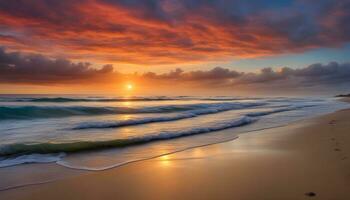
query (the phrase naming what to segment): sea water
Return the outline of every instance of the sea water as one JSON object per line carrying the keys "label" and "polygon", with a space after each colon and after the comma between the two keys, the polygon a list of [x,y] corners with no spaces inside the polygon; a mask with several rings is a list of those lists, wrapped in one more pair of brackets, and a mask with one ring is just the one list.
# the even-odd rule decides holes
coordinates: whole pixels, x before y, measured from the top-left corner
{"label": "sea water", "polygon": [[170,97],[165,96],[157,97],[107,97],[87,96],[1,95],[0,100],[0,167],[8,167],[30,163],[48,163],[52,162],[65,167],[86,170],[103,170],[119,166],[128,163],[151,158],[196,147],[235,139],[240,134],[263,129],[282,126],[292,122],[331,112],[348,107],[349,105],[334,98],[297,98],[277,97],[271,98],[221,97],[192,97],[188,96]]}

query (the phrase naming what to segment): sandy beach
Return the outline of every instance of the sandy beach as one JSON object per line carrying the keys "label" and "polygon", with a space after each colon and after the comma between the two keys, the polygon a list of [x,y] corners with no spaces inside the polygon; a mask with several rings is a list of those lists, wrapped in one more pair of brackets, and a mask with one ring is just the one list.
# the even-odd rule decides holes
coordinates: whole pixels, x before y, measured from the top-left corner
{"label": "sandy beach", "polygon": [[0,0],[0,200],[305,200],[309,199],[328,200],[350,200],[350,25],[350,0],[280,0],[274,1],[204,0]]}
{"label": "sandy beach", "polygon": [[[0,192],[0,199],[8,200],[27,199],[179,199],[270,199],[282,200],[311,199],[342,200],[350,199],[350,134],[350,110],[344,110],[313,119],[295,123],[282,127],[253,132],[240,135],[238,139],[228,142],[193,149],[145,161],[133,163],[106,171],[83,173],[50,183],[19,188]],[[58,173],[66,173],[64,168],[50,165]]]}

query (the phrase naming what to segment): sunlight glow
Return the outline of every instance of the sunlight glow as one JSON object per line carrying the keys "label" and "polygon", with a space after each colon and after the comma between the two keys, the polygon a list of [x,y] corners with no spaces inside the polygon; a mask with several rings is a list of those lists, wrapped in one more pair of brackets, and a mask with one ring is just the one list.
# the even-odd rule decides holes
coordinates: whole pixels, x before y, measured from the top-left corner
{"label": "sunlight glow", "polygon": [[128,90],[132,90],[134,88],[133,84],[129,83],[127,84],[126,85],[126,89]]}
{"label": "sunlight glow", "polygon": [[164,155],[160,157],[160,161],[162,161],[160,163],[162,167],[167,167],[171,166],[170,156],[168,155]]}
{"label": "sunlight glow", "polygon": [[135,88],[133,83],[126,83],[124,87],[125,87],[125,90],[130,91],[134,90],[134,88]]}

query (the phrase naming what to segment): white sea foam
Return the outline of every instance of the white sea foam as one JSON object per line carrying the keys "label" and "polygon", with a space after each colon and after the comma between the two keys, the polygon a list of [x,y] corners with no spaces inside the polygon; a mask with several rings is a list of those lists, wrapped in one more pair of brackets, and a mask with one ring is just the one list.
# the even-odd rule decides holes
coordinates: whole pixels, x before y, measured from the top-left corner
{"label": "white sea foam", "polygon": [[115,128],[125,126],[137,125],[157,122],[161,122],[172,121],[190,118],[196,117],[201,115],[214,114],[221,112],[232,110],[247,108],[260,106],[265,104],[259,103],[223,103],[221,104],[215,104],[207,107],[210,108],[203,108],[195,110],[189,111],[174,115],[170,116],[154,117],[142,118],[125,120],[121,121],[96,122],[84,122],[72,128],[72,129],[76,130],[83,129],[110,128]]}
{"label": "white sea foam", "polygon": [[[26,155],[13,158],[5,159],[2,161],[0,161],[0,168],[4,162],[3,166],[8,165],[5,163],[17,163],[19,164],[40,161],[40,155],[44,154],[66,152],[78,152],[88,150],[93,150],[109,148],[116,147],[122,147],[146,143],[154,141],[164,140],[176,138],[193,135],[201,134],[210,132],[217,131],[244,125],[249,124],[257,120],[256,118],[244,117],[237,119],[223,122],[209,126],[197,128],[193,128],[185,130],[173,131],[165,131],[158,133],[148,135],[144,135],[132,137],[125,139],[118,139],[99,141],[81,141],[66,143],[41,143],[31,144],[21,143],[5,145],[0,147],[0,156],[12,156],[24,154],[31,154],[27,156]],[[50,157],[46,156],[42,156],[44,162],[52,162],[57,156]]]}
{"label": "white sea foam", "polygon": [[34,154],[15,156],[17,157],[1,158],[0,156],[0,168],[4,167],[8,167],[21,164],[36,163],[49,163],[56,162],[63,158],[66,154],[64,153],[59,153],[55,154]]}

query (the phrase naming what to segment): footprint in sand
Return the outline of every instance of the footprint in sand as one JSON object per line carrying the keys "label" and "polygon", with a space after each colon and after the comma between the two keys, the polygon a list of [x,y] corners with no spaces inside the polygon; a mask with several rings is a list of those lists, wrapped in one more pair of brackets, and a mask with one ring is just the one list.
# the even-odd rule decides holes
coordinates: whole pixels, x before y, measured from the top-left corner
{"label": "footprint in sand", "polygon": [[328,123],[331,125],[334,125],[336,122],[336,120],[332,120]]}
{"label": "footprint in sand", "polygon": [[312,197],[316,196],[316,193],[312,192],[305,193],[306,196]]}

